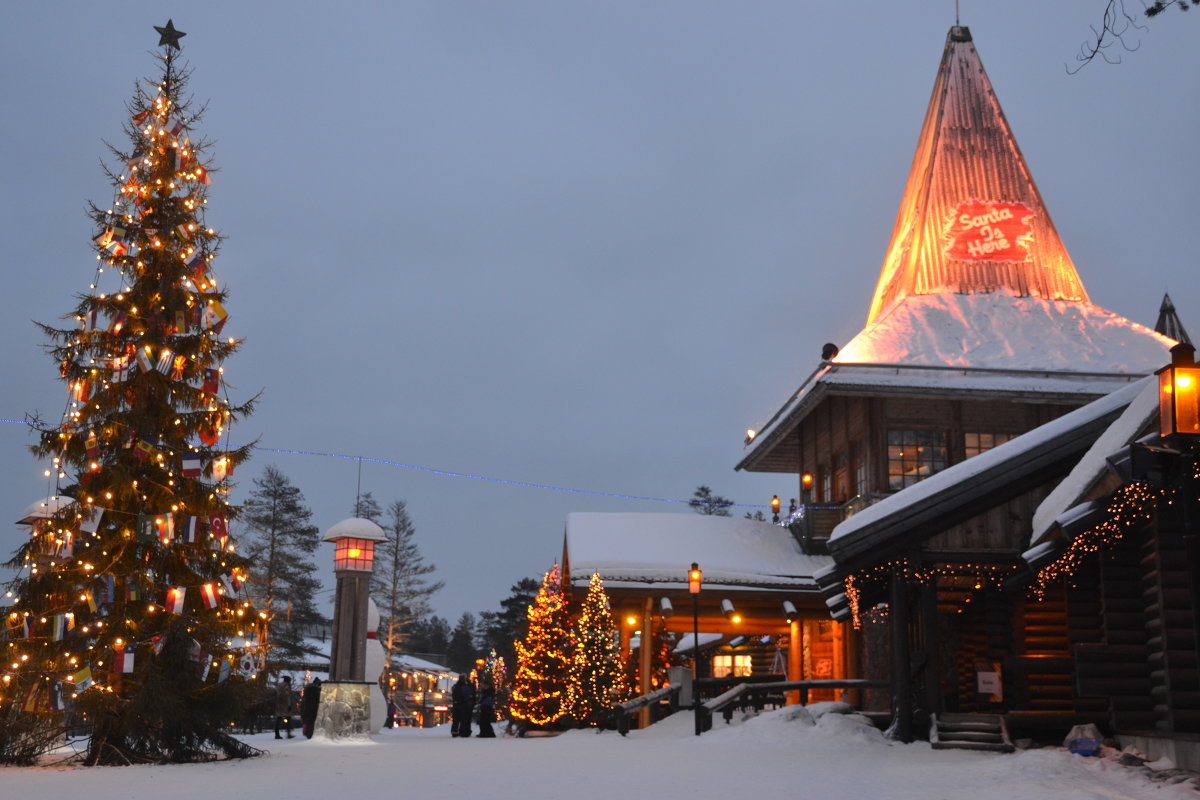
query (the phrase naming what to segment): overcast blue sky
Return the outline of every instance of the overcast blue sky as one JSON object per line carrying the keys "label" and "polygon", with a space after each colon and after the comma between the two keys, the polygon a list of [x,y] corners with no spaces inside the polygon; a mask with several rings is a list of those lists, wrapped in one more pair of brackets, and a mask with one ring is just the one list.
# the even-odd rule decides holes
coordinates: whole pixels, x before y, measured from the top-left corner
{"label": "overcast blue sky", "polygon": [[[207,221],[228,237],[214,271],[230,290],[228,332],[246,343],[225,369],[236,400],[264,391],[258,413],[233,433],[268,448],[344,454],[528,483],[685,501],[701,482],[745,505],[797,494],[789,477],[735,474],[745,429],[762,423],[816,365],[824,341],[847,342],[863,325],[954,8],[954,2],[530,2],[114,2],[9,5],[0,34],[5,146],[0,151],[6,284],[0,299],[0,418],[61,414],[66,392],[31,320],[55,321],[87,287],[94,267],[85,202],[112,197],[99,166],[106,140],[118,143],[134,81],[155,74],[156,26],[172,16],[193,71],[191,91],[209,106],[200,130],[217,142]],[[1064,69],[1101,15],[1103,0],[966,0],[961,11],[1056,225],[1095,303],[1152,326],[1163,291],[1169,290],[1193,335],[1200,333],[1197,202],[1200,106],[1194,56],[1200,16],[1169,13],[1132,38],[1141,48],[1071,76]],[[361,484],[382,501],[407,499],[421,548],[447,586],[432,602],[446,618],[495,607],[513,582],[541,574],[560,553],[564,516],[571,511],[685,511],[687,507],[465,479],[368,461]],[[303,490],[322,529],[351,514],[359,474],[354,460],[264,452],[237,475],[241,498],[264,465],[275,464]],[[24,425],[0,423],[0,509],[12,519],[48,490]],[[0,552],[10,553],[23,533],[0,525]]]}

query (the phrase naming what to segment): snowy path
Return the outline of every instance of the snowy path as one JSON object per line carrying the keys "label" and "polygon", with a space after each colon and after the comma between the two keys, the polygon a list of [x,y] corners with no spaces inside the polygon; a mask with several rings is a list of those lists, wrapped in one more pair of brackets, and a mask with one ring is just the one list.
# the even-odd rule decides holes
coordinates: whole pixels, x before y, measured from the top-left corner
{"label": "snowy path", "polygon": [[551,738],[451,739],[447,727],[428,731],[409,729],[386,730],[368,744],[337,744],[300,738],[276,742],[270,734],[248,738],[254,745],[272,750],[269,757],[239,762],[168,767],[0,769],[0,785],[6,798],[95,797],[128,800],[210,800],[214,797],[280,798],[299,799],[402,796],[433,800],[492,797],[528,800],[639,800],[652,797],[718,799],[744,796],[820,798],[824,800],[951,800],[1151,800],[1198,797],[1190,786],[1156,783],[1109,760],[1080,758],[1058,750],[1039,750],[1011,755],[934,751],[927,744],[895,745],[855,722],[855,717],[827,714],[815,725],[794,719],[795,712],[788,708],[731,726],[722,723],[698,739],[692,733],[692,719],[685,713],[623,738],[614,733],[575,731]]}

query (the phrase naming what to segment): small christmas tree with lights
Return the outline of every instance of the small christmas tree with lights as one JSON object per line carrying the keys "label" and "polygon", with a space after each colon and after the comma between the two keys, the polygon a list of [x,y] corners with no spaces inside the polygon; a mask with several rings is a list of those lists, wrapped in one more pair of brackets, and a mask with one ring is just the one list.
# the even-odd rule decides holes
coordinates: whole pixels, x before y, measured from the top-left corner
{"label": "small christmas tree with lights", "polygon": [[248,457],[248,447],[230,449],[221,443],[231,421],[250,413],[250,402],[233,407],[223,395],[222,364],[239,343],[221,336],[226,296],[210,272],[221,239],[203,220],[209,175],[204,159],[206,142],[191,140],[199,117],[183,93],[188,73],[177,62],[180,33],[170,21],[160,29],[161,76],[138,88],[130,103],[129,150],[110,147],[121,166],[107,171],[116,191],[112,206],[91,208],[96,227],[97,276],[64,328],[42,325],[70,397],[60,423],[39,422],[35,454],[52,461],[53,496],[25,516],[32,533],[9,564],[21,571],[10,587],[17,599],[5,619],[0,700],[7,723],[34,720],[76,726],[90,734],[86,764],[195,761],[257,754],[228,730],[255,688],[241,676],[243,621],[253,616],[237,595],[246,566],[228,538],[230,473]]}
{"label": "small christmas tree with lights", "polygon": [[559,567],[556,563],[545,575],[540,588],[528,610],[529,628],[524,640],[515,643],[518,665],[508,700],[509,712],[513,718],[527,725],[539,727],[553,725],[569,712],[573,704],[573,694],[569,677],[571,638]]}
{"label": "small christmas tree with lights", "polygon": [[593,573],[576,622],[575,648],[573,654],[569,674],[574,696],[570,715],[580,724],[594,726],[601,723],[615,705],[628,699],[630,693],[625,677],[617,641],[618,630],[600,575]]}

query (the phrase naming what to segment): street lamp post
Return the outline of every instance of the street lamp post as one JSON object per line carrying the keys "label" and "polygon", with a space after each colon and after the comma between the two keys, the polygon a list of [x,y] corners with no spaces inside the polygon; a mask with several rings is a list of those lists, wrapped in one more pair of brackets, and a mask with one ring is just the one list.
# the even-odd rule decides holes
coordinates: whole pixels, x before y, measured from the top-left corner
{"label": "street lamp post", "polygon": [[702,731],[702,711],[700,702],[698,681],[700,676],[699,663],[698,614],[698,601],[702,580],[702,572],[697,563],[693,562],[689,571],[689,577],[688,584],[693,603],[693,665],[692,698],[695,720],[695,735],[699,736]]}
{"label": "street lamp post", "polygon": [[1195,476],[1196,446],[1200,436],[1200,365],[1195,364],[1195,347],[1186,343],[1180,343],[1171,348],[1172,362],[1156,372],[1159,379],[1159,401],[1160,435],[1169,444],[1175,463],[1173,469],[1168,470],[1169,477],[1167,483],[1181,493],[1184,524],[1183,536],[1189,571],[1195,637],[1200,650],[1200,533],[1196,529],[1196,485]]}

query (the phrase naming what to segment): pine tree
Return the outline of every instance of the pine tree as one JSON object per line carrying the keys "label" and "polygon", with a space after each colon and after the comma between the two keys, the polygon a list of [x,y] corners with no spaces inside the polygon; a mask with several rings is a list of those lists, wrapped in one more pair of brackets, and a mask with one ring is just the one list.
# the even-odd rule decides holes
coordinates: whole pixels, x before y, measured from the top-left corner
{"label": "pine tree", "polygon": [[710,487],[706,485],[699,485],[693,494],[693,498],[687,502],[694,511],[703,515],[720,516],[731,516],[729,509],[734,502],[720,495],[715,495]]}
{"label": "pine tree", "polygon": [[373,497],[372,493],[368,491],[361,494],[356,500],[352,515],[357,518],[366,519],[380,525],[382,519],[383,511],[380,505]]}
{"label": "pine tree", "polygon": [[476,648],[476,630],[477,624],[474,615],[469,612],[464,612],[452,631],[447,652],[448,665],[453,671],[461,673],[469,672],[475,668]]}
{"label": "pine tree", "polygon": [[527,611],[539,591],[539,581],[527,577],[510,587],[511,595],[500,602],[502,610],[498,612],[487,611],[481,612],[479,626],[483,646],[495,649],[499,657],[509,664],[516,664],[515,642],[525,637],[528,625]]}
{"label": "pine tree", "polygon": [[528,609],[528,630],[523,640],[516,643],[518,665],[509,699],[510,713],[514,718],[535,726],[552,725],[566,714],[572,706],[572,693],[568,673],[571,639],[568,627],[568,614],[562,589],[560,568],[556,564],[545,575],[537,595]]}
{"label": "pine tree", "polygon": [[[57,499],[31,526],[31,536],[9,563],[23,572],[11,585],[17,599],[9,614],[0,701],[27,714],[53,714],[68,710],[91,725],[85,763],[176,762],[254,755],[257,751],[229,735],[228,728],[253,687],[236,675],[234,642],[244,633],[240,621],[254,612],[231,596],[245,575],[246,564],[228,539],[227,522],[237,511],[228,504],[229,472],[248,457],[248,446],[229,450],[220,444],[231,422],[251,412],[251,402],[233,407],[222,394],[222,363],[239,347],[236,339],[220,338],[226,295],[209,272],[221,238],[205,223],[207,142],[191,140],[200,116],[184,93],[189,72],[177,63],[178,33],[169,22],[163,30],[160,77],[138,86],[130,104],[129,149],[109,148],[121,166],[107,171],[116,192],[112,205],[92,206],[99,263],[91,292],[81,296],[68,328],[41,325],[71,398],[61,423],[39,422],[35,455],[52,460]],[[117,284],[107,292],[99,284],[112,279]]]}
{"label": "pine tree", "polygon": [[425,578],[436,570],[435,566],[425,562],[414,539],[416,530],[408,514],[404,500],[397,500],[388,506],[388,521],[382,527],[387,537],[386,541],[378,543],[375,550],[375,570],[371,580],[371,592],[377,603],[381,615],[379,635],[389,666],[405,642],[412,626],[421,618],[430,613],[429,597],[444,586],[443,581],[431,582]]}
{"label": "pine tree", "polygon": [[285,665],[296,664],[304,657],[304,632],[326,620],[313,601],[321,587],[313,557],[320,540],[320,530],[311,523],[311,511],[305,504],[303,493],[276,467],[269,465],[254,483],[254,487],[242,511],[248,532],[243,550],[249,564],[248,594],[259,609],[258,639],[262,649],[263,669],[269,672]]}
{"label": "pine tree", "polygon": [[431,615],[415,622],[406,643],[405,652],[433,656],[432,661],[444,662],[449,648],[449,642],[451,631],[448,621],[443,618]]}
{"label": "pine tree", "polygon": [[618,628],[599,574],[593,573],[575,625],[575,644],[569,672],[573,695],[571,715],[579,724],[595,726],[601,723],[615,705],[628,699],[630,695],[617,642]]}

